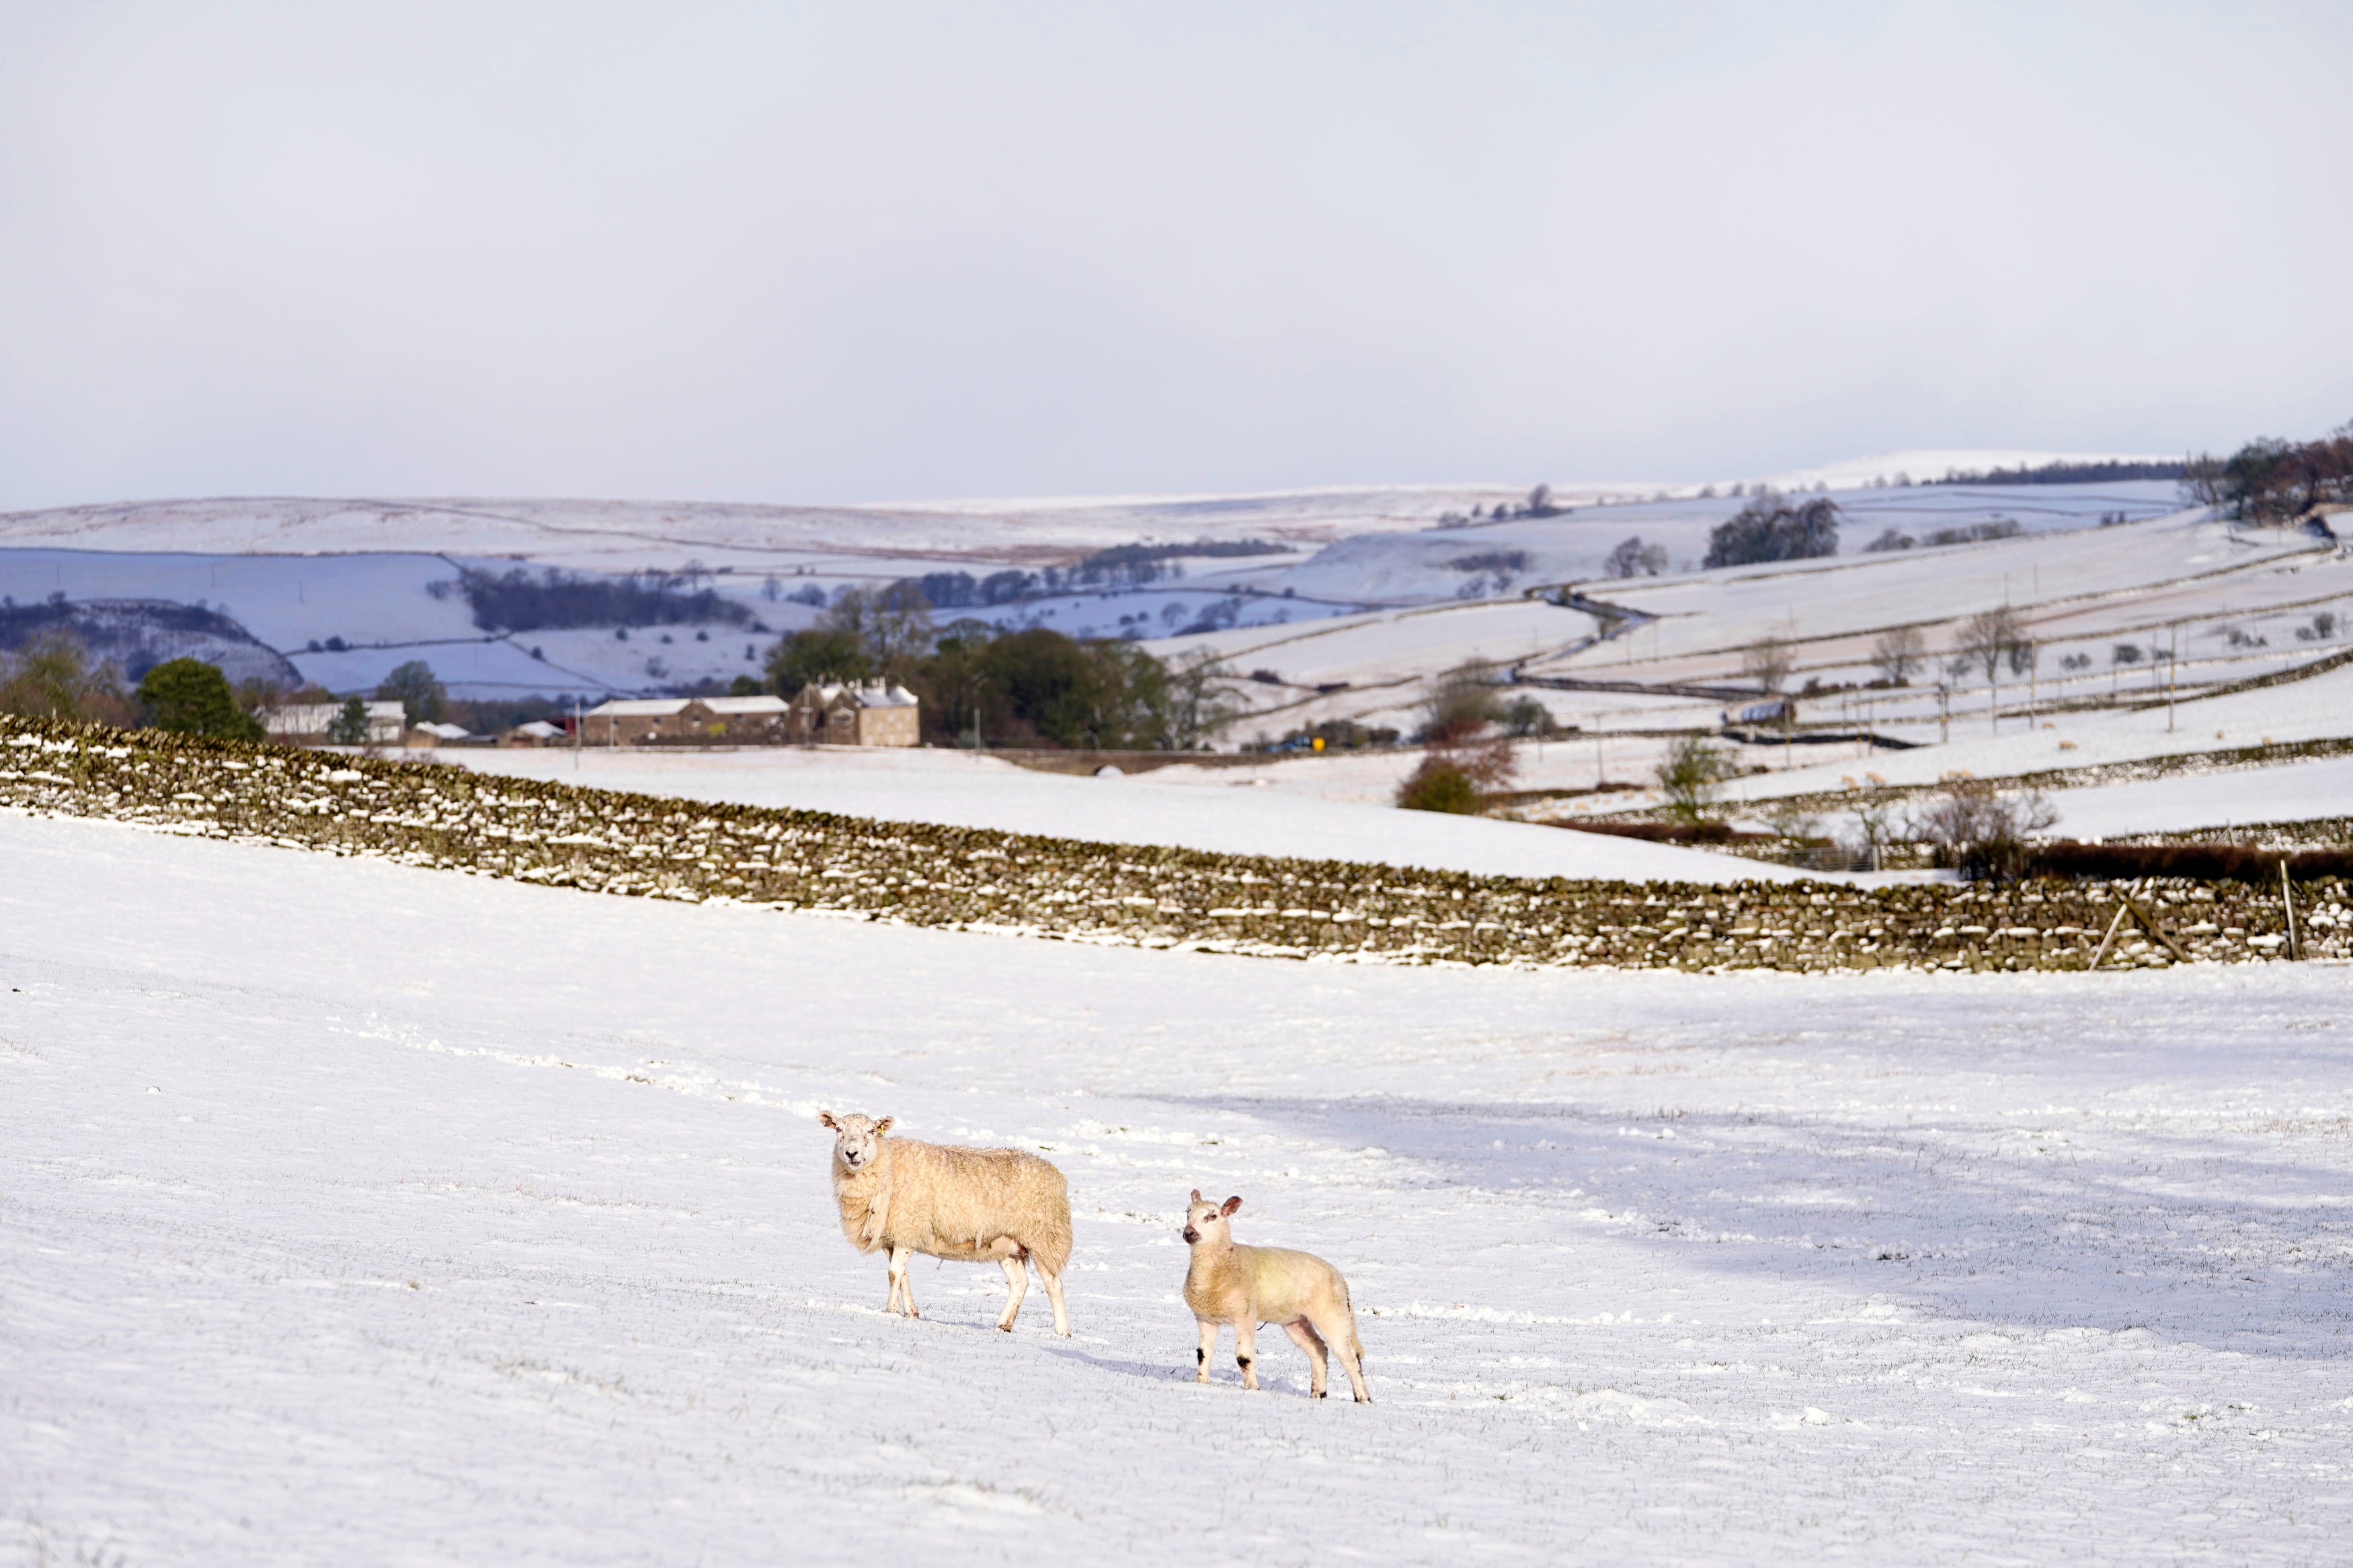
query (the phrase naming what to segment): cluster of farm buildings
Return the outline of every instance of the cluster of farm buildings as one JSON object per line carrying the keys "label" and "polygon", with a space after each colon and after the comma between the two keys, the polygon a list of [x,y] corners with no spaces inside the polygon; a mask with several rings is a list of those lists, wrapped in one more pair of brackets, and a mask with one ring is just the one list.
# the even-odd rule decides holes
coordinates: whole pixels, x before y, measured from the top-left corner
{"label": "cluster of farm buildings", "polygon": [[[527,746],[580,744],[594,746],[796,745],[916,746],[920,742],[920,700],[903,686],[880,681],[805,685],[790,700],[772,695],[611,700],[580,715],[577,741],[566,726],[542,721],[522,724],[497,736],[476,736],[453,724],[407,722],[399,700],[366,701],[367,745],[424,749],[449,745]],[[324,744],[344,708],[340,703],[291,704],[264,710],[262,717],[271,738],[296,744]]]}

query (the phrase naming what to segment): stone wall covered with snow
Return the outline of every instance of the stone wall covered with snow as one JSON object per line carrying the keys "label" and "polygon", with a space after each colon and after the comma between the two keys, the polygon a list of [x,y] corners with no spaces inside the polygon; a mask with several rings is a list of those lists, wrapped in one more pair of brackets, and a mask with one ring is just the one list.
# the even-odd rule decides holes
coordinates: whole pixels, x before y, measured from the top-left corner
{"label": "stone wall covered with snow", "polygon": [[[448,768],[172,735],[0,719],[0,807],[125,820],[179,831],[389,859],[594,891],[815,910],[925,926],[1016,932],[1085,942],[1353,961],[1731,970],[2049,970],[2086,968],[2124,903],[2124,890],[2094,880],[1862,889],[1809,883],[1704,885],[1482,877],[1391,866],[1294,860],[1114,845],[599,791]],[[2147,917],[2119,926],[2107,963],[2245,962],[2287,958],[2290,937],[2280,889],[2239,882],[2150,884],[2137,896]],[[2353,886],[2330,878],[2298,885],[2299,952],[2307,958],[2353,956]]]}

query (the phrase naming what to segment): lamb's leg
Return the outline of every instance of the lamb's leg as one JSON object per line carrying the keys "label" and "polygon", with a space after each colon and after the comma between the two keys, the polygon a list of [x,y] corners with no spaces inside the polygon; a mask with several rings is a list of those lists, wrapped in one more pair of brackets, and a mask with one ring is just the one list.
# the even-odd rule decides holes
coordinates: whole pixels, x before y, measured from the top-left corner
{"label": "lamb's leg", "polygon": [[1000,1258],[1000,1264],[1008,1282],[1008,1299],[997,1326],[1003,1331],[1011,1332],[1027,1289],[1027,1273],[1023,1262],[1018,1258]]}
{"label": "lamb's leg", "polygon": [[891,1252],[890,1268],[894,1296],[903,1306],[905,1314],[911,1318],[921,1318],[913,1300],[908,1274],[909,1260],[913,1255],[912,1249],[895,1246]]}
{"label": "lamb's leg", "polygon": [[1199,1342],[1197,1351],[1197,1384],[1208,1384],[1210,1380],[1207,1368],[1209,1356],[1215,1350],[1219,1326],[1215,1321],[1202,1319],[1198,1321]]}
{"label": "lamb's leg", "polygon": [[1255,1330],[1257,1325],[1254,1316],[1247,1314],[1236,1322],[1237,1362],[1242,1371],[1244,1388],[1256,1391],[1261,1386],[1255,1372]]}
{"label": "lamb's leg", "polygon": [[1325,1398],[1327,1390],[1327,1358],[1325,1343],[1308,1321],[1303,1319],[1283,1325],[1289,1336],[1306,1354],[1311,1364],[1311,1395],[1315,1398]]}
{"label": "lamb's leg", "polygon": [[1059,1336],[1067,1338],[1071,1335],[1062,1285],[1059,1273],[1048,1273],[1041,1265],[1039,1268],[1040,1279],[1050,1300],[1055,1331]]}
{"label": "lamb's leg", "polygon": [[1348,1379],[1356,1403],[1371,1403],[1371,1398],[1363,1371],[1361,1345],[1356,1335],[1353,1319],[1353,1314],[1330,1318],[1317,1326],[1322,1334],[1328,1340]]}

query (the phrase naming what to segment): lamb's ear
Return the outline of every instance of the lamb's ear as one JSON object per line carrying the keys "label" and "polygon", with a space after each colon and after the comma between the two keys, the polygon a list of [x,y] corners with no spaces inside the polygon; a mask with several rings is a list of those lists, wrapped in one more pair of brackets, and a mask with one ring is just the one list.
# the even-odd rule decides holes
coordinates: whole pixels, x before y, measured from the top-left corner
{"label": "lamb's ear", "polygon": [[879,1137],[888,1132],[893,1122],[894,1119],[891,1117],[884,1117],[874,1123],[872,1130],[875,1136]]}
{"label": "lamb's ear", "polygon": [[830,1111],[821,1110],[818,1118],[821,1124],[829,1129],[839,1130],[839,1123],[834,1116]]}
{"label": "lamb's ear", "polygon": [[1198,1204],[1203,1201],[1201,1193],[1199,1189],[1192,1189],[1190,1202]]}
{"label": "lamb's ear", "polygon": [[1243,1201],[1238,1194],[1228,1198],[1220,1209],[1220,1215],[1229,1218],[1239,1210]]}

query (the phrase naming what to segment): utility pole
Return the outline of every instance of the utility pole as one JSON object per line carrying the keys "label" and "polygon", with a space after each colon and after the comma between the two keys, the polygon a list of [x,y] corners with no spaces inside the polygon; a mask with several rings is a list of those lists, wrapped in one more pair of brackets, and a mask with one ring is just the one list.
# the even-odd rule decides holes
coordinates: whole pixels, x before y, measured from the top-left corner
{"label": "utility pole", "polygon": [[1937,691],[1939,705],[1940,745],[1949,742],[1949,704],[1950,689],[1949,685],[1940,682]]}
{"label": "utility pole", "polygon": [[2175,715],[2178,688],[2178,665],[2179,621],[2175,621],[2169,629],[2170,635],[2168,668],[2168,730],[2169,734],[2175,728]]}

